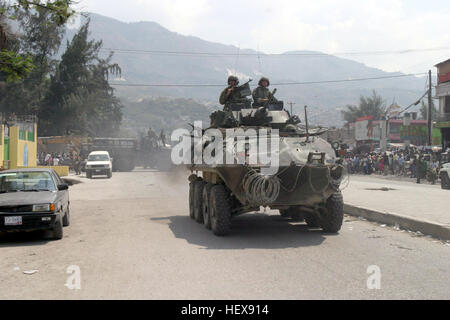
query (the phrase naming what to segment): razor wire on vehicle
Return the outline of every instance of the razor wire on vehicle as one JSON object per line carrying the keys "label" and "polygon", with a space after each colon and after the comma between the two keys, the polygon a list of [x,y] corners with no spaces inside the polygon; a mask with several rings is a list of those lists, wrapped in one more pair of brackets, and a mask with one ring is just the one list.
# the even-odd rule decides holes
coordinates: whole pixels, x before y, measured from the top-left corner
{"label": "razor wire on vehicle", "polygon": [[[242,186],[250,205],[267,205],[273,203],[278,198],[281,188],[288,192],[293,192],[297,186],[300,175],[304,168],[309,166],[308,165],[304,165],[299,168],[293,185],[290,189],[282,185],[281,180],[278,176],[284,172],[287,168],[273,176],[268,176],[251,169],[246,173],[242,181]],[[311,180],[311,173],[309,172],[307,181],[311,189],[312,190],[317,193],[323,193],[331,183],[332,186],[337,186],[336,189],[341,191],[347,187],[349,183],[349,179],[348,170],[343,166],[339,166],[342,171],[338,178],[333,178],[330,167],[324,167],[323,169],[327,171],[327,177],[328,181],[321,190],[316,189]],[[340,187],[343,181],[347,182],[343,188]]]}
{"label": "razor wire on vehicle", "polygon": [[245,174],[242,183],[243,189],[245,193],[250,204],[255,205],[266,205],[274,202],[278,198],[280,190],[281,180],[276,176],[270,176],[262,174],[252,169]]}

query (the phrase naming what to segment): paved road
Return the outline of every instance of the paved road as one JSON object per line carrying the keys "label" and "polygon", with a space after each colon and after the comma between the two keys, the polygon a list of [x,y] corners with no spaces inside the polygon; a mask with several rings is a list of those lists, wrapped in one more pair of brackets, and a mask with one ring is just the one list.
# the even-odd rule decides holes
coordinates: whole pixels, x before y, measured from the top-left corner
{"label": "paved road", "polygon": [[[396,231],[347,216],[340,235],[327,235],[318,230],[308,230],[304,224],[291,222],[280,217],[276,212],[243,215],[235,219],[232,235],[223,238],[215,237],[201,225],[189,219],[187,211],[187,186],[185,173],[169,174],[141,170],[136,172],[114,174],[112,179],[82,179],[83,183],[71,187],[71,226],[65,229],[64,239],[60,241],[45,241],[36,234],[17,234],[0,236],[0,299],[88,299],[120,299],[300,299],[307,298],[320,299],[437,298],[450,299],[450,247],[423,237],[414,237],[405,232]],[[66,267],[77,264],[81,271],[81,290],[71,290],[66,287]],[[367,290],[367,267],[375,264],[381,269],[381,290]],[[22,272],[32,269],[40,270],[32,276]]]}

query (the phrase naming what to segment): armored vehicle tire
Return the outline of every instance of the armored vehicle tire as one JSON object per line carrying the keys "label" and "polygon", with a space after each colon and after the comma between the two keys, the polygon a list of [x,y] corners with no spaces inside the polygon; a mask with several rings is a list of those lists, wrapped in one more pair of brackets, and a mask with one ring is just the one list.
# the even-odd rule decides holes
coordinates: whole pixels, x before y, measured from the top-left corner
{"label": "armored vehicle tire", "polygon": [[195,218],[194,213],[194,189],[195,181],[190,183],[189,184],[189,214],[190,218],[194,219]]}
{"label": "armored vehicle tire", "polygon": [[318,214],[316,213],[308,213],[310,212],[306,213],[304,218],[306,223],[307,223],[308,227],[315,228],[316,228],[320,227],[320,223]]}
{"label": "armored vehicle tire", "polygon": [[218,236],[222,236],[226,235],[230,232],[231,228],[231,207],[229,201],[229,196],[224,186],[220,185],[214,185],[211,189],[210,193],[209,210],[210,215],[211,219],[211,228],[214,234]]}
{"label": "armored vehicle tire", "polygon": [[442,173],[441,174],[441,189],[450,189],[450,179],[447,174],[446,172]]}
{"label": "armored vehicle tire", "polygon": [[280,209],[279,212],[282,217],[289,218],[290,216],[290,214],[289,209]]}
{"label": "armored vehicle tire", "polygon": [[320,225],[325,232],[336,233],[340,230],[342,225],[344,213],[343,206],[343,198],[341,192],[336,192],[328,198],[326,204],[326,208],[320,218]]}
{"label": "armored vehicle tire", "polygon": [[300,207],[288,207],[290,208],[286,209],[279,210],[282,217],[289,217],[297,221],[304,221],[304,217],[305,215],[303,211],[302,211]]}
{"label": "armored vehicle tire", "polygon": [[205,226],[207,229],[211,229],[211,219],[209,211],[209,204],[211,189],[214,186],[210,183],[208,183],[203,187],[202,200],[202,208],[203,218]]}
{"label": "armored vehicle tire", "polygon": [[203,191],[204,185],[207,184],[203,181],[195,181],[194,184],[194,217],[195,221],[199,223],[203,223],[203,213],[202,209],[203,209],[202,203]]}

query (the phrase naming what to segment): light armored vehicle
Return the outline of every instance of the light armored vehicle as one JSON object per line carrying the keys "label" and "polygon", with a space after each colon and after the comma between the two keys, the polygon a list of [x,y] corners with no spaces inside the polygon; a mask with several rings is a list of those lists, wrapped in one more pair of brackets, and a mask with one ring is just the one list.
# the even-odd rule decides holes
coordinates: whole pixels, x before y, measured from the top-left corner
{"label": "light armored vehicle", "polygon": [[[202,130],[202,137],[196,145],[195,139],[196,133],[195,127],[191,135],[192,141],[191,164],[189,168],[192,173],[189,178],[189,205],[190,217],[210,229],[218,236],[229,234],[232,226],[232,217],[248,212],[259,211],[261,206],[279,210],[280,214],[284,217],[306,222],[311,227],[320,227],[326,232],[336,233],[340,230],[343,219],[343,199],[340,188],[344,173],[344,168],[333,147],[326,141],[318,136],[327,129],[308,129],[308,125],[302,126],[297,116],[291,116],[289,112],[283,108],[283,101],[273,103],[269,101],[262,107],[253,108],[247,102],[230,104],[222,111],[217,111],[211,115],[211,128],[215,128],[215,137],[208,136],[209,130]],[[222,162],[206,163],[204,153],[202,161],[195,161],[195,150],[210,151],[209,147],[218,141],[223,141],[223,156],[218,159],[234,158],[236,163]],[[260,148],[256,151],[257,161],[251,161],[253,155],[252,142],[257,144],[266,137],[270,137],[267,152]],[[264,154],[276,160],[276,169],[259,160]],[[237,147],[239,138],[244,142],[244,149],[232,148],[225,141],[232,141],[231,146]],[[278,144],[278,148],[270,148],[275,146],[273,136]],[[233,131],[233,139],[227,136]],[[223,139],[216,135],[220,132]],[[210,153],[215,157],[215,151]]]}

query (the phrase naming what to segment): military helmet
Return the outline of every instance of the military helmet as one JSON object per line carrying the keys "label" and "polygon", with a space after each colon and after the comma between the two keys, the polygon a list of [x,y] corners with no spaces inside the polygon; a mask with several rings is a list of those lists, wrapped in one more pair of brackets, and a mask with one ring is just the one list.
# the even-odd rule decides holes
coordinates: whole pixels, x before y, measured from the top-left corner
{"label": "military helmet", "polygon": [[238,78],[236,76],[230,75],[228,78],[227,82],[228,84],[232,81],[236,81],[236,84],[240,83],[239,82]]}
{"label": "military helmet", "polygon": [[267,81],[268,87],[270,84],[270,82],[268,78],[267,77],[263,77],[259,80],[258,85],[261,86],[262,86],[262,82],[265,81]]}

